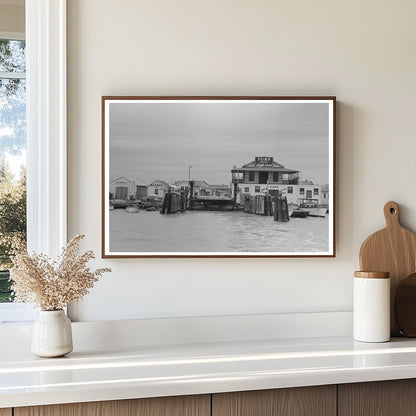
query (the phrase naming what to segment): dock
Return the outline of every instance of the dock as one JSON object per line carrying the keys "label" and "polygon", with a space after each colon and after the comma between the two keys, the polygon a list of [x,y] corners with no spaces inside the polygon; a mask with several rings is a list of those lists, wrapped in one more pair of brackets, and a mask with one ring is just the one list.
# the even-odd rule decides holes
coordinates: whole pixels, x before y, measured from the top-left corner
{"label": "dock", "polygon": [[238,204],[235,198],[231,198],[212,196],[195,196],[193,190],[193,184],[191,181],[190,195],[186,192],[182,191],[179,193],[170,191],[165,194],[160,212],[162,214],[172,214],[188,210],[207,211],[242,211],[252,214],[266,216],[272,216],[275,221],[282,222],[289,222],[289,213],[287,199],[281,195],[277,196],[264,195],[246,196],[243,204]]}
{"label": "dock", "polygon": [[232,199],[228,198],[212,197],[207,196],[203,197],[196,197],[190,198],[188,210],[217,211],[234,211],[243,210],[243,208]]}

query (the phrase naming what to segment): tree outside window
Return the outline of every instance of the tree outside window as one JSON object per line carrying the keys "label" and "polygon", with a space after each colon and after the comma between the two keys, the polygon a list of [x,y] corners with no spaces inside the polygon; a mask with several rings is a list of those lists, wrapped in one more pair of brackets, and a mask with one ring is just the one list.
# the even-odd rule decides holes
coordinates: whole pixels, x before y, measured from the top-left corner
{"label": "tree outside window", "polygon": [[15,250],[25,246],[26,242],[26,172],[25,168],[26,140],[26,117],[25,42],[21,40],[10,40],[0,39],[0,302],[7,302],[12,300],[8,270],[11,265],[11,259]]}

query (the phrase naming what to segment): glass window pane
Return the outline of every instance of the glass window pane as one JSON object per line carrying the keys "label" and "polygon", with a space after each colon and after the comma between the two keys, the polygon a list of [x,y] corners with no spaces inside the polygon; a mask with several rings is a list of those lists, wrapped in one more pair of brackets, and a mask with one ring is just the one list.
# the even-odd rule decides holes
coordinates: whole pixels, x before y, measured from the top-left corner
{"label": "glass window pane", "polygon": [[0,72],[26,72],[25,40],[10,40],[0,39]]}
{"label": "glass window pane", "polygon": [[11,257],[16,248],[24,246],[26,242],[26,137],[26,81],[22,73],[23,78],[12,78],[5,76],[4,72],[20,72],[25,71],[24,41],[4,41],[0,40],[0,72],[4,73],[0,79],[0,302],[8,302],[12,300],[10,289],[9,275],[7,270],[11,265]]}

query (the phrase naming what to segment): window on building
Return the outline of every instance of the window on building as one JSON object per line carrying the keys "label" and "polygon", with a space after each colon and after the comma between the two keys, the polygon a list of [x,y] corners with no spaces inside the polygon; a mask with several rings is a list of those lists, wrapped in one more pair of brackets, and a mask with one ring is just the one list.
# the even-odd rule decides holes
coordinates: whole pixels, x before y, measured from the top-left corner
{"label": "window on building", "polygon": [[273,182],[278,182],[279,180],[279,176],[278,172],[273,172]]}
{"label": "window on building", "polygon": [[157,195],[158,195],[158,190],[156,187],[154,190],[154,194]]}
{"label": "window on building", "polygon": [[293,193],[293,187],[288,187],[287,189],[287,193]]}
{"label": "window on building", "polygon": [[249,180],[250,182],[254,182],[254,172],[249,172]]}
{"label": "window on building", "polygon": [[255,186],[255,192],[260,192],[260,186]]}
{"label": "window on building", "polygon": [[0,186],[0,302],[3,303],[12,301],[11,284],[8,270],[11,266],[11,259],[15,246],[25,246],[26,242],[26,69],[25,40],[0,39]]}
{"label": "window on building", "polygon": [[314,195],[319,195],[319,188],[314,188]]}
{"label": "window on building", "polygon": [[299,188],[299,193],[300,195],[304,195],[305,191],[305,188]]}
{"label": "window on building", "polygon": [[249,193],[249,187],[245,187],[244,190],[244,192]]}

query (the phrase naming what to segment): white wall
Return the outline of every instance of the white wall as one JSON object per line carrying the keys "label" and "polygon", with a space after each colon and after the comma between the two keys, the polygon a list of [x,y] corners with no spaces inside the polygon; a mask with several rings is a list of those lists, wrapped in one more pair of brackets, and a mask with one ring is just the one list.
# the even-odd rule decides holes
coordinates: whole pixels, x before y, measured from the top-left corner
{"label": "white wall", "polygon": [[0,32],[25,32],[25,19],[24,2],[18,0],[13,1],[8,1],[7,4],[0,4]]}
{"label": "white wall", "polygon": [[93,249],[100,258],[100,186],[101,182],[100,137],[100,95],[336,95],[338,99],[337,158],[337,258],[331,259],[141,259],[96,260],[96,265],[113,267],[113,273],[104,277],[71,314],[82,321],[91,320],[178,316],[351,310],[351,278],[358,265],[358,253],[361,242],[370,233],[384,226],[383,204],[392,199],[400,203],[402,223],[416,230],[416,198],[414,181],[416,177],[416,71],[415,26],[416,5],[414,1],[361,0],[341,1],[198,0],[154,1],[132,0],[68,0],[69,152],[69,236],[81,232],[87,235],[84,247]]}

